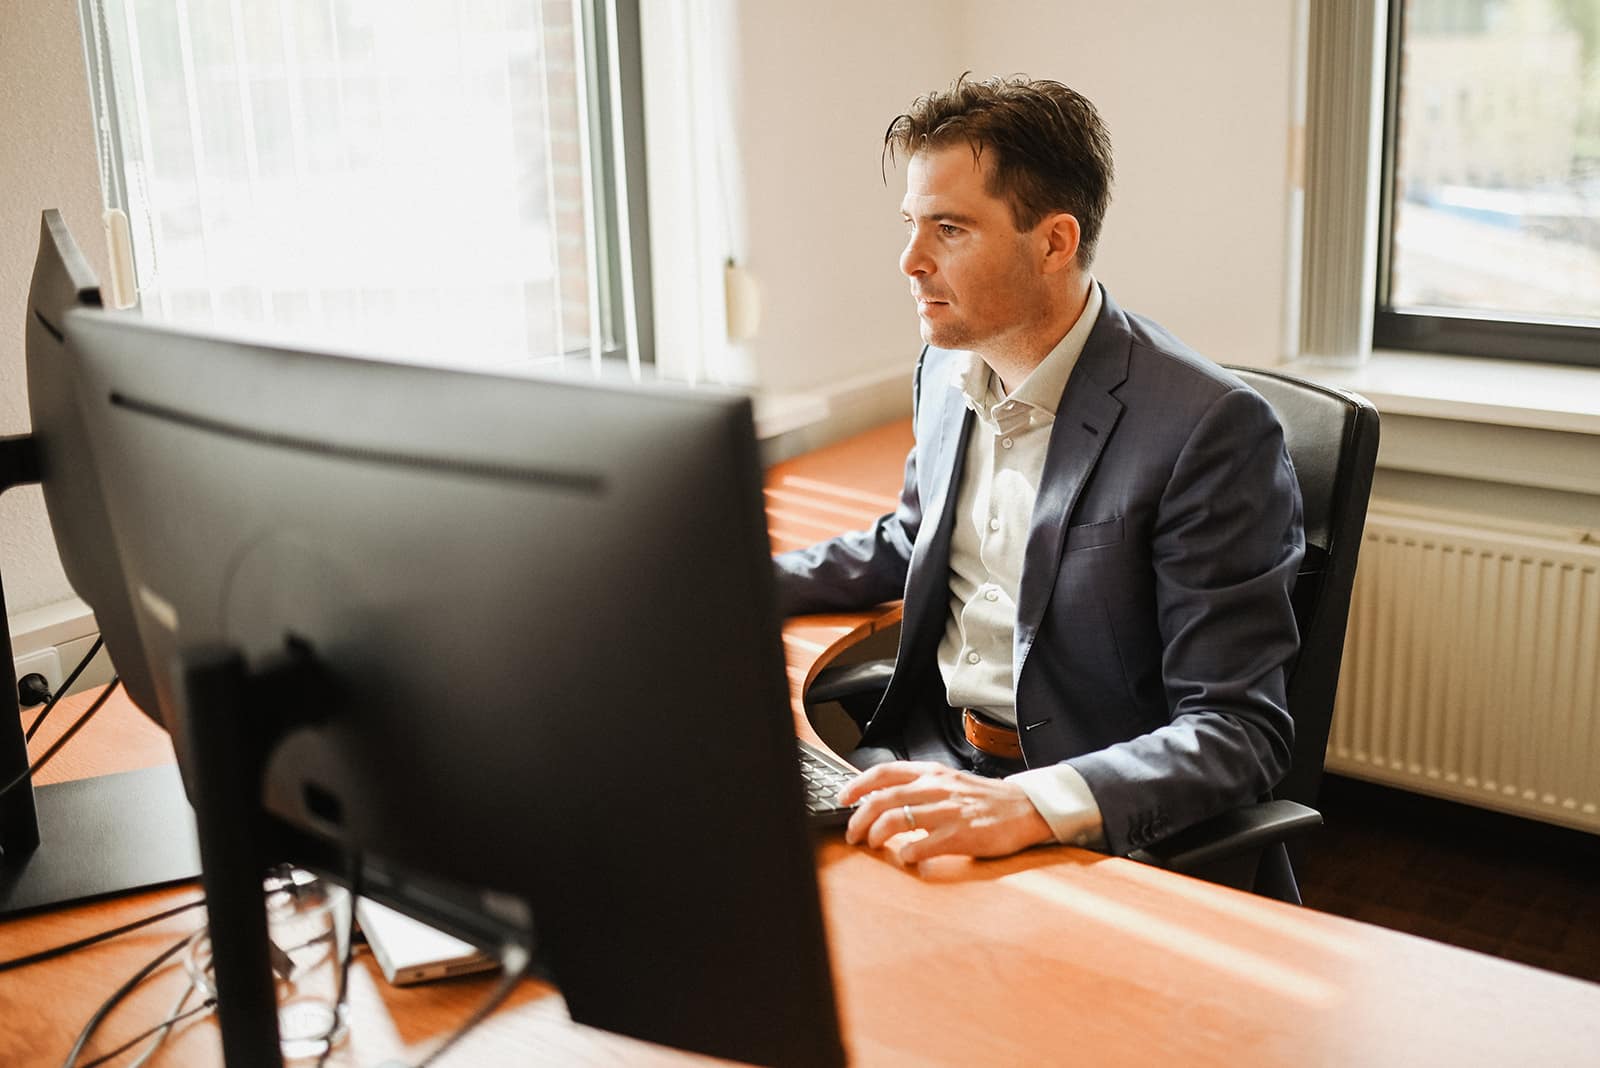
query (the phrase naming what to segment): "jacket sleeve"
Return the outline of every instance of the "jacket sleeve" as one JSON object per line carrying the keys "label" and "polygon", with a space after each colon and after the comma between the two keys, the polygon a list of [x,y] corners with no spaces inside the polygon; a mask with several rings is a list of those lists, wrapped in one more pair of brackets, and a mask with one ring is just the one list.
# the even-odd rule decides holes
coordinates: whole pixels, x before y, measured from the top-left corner
{"label": "jacket sleeve", "polygon": [[[917,448],[915,443],[906,459],[903,484],[895,511],[879,518],[870,529],[848,533],[812,546],[774,556],[780,612],[784,617],[805,613],[858,610],[903,597],[909,564],[922,519],[922,512],[917,480]],[[926,348],[914,374],[913,424],[916,428],[923,364]]]}
{"label": "jacket sleeve", "polygon": [[1276,417],[1262,397],[1243,387],[1221,395],[1201,416],[1179,454],[1159,504],[1151,542],[1162,672],[1170,714],[1170,723],[1144,735],[1067,761],[1086,779],[1101,809],[1108,850],[1119,854],[1143,846],[1201,820],[1262,797],[1288,771],[1294,730],[1286,701],[1286,673],[1299,645],[1290,596],[1304,548],[1299,489]]}

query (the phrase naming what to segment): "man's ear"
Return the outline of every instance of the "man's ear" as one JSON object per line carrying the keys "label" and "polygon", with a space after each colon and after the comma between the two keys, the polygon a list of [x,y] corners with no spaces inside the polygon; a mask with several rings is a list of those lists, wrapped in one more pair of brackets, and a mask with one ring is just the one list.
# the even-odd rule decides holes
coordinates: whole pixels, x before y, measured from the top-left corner
{"label": "man's ear", "polygon": [[1047,216],[1040,221],[1038,230],[1044,241],[1044,257],[1042,268],[1046,274],[1057,273],[1075,263],[1081,237],[1081,228],[1075,216],[1066,212],[1058,212]]}

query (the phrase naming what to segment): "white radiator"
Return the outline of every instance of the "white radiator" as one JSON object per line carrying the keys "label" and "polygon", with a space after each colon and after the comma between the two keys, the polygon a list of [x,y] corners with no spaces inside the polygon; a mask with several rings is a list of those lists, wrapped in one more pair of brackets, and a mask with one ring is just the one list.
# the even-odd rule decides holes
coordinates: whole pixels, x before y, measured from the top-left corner
{"label": "white radiator", "polygon": [[1327,758],[1328,770],[1600,834],[1600,547],[1586,531],[1501,522],[1491,528],[1466,516],[1374,501],[1365,530]]}

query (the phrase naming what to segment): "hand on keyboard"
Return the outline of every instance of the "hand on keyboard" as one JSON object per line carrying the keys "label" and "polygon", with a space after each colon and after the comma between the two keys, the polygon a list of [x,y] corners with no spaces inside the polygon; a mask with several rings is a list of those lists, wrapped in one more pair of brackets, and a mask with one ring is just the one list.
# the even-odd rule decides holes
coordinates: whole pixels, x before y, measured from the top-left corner
{"label": "hand on keyboard", "polygon": [[[989,857],[1004,856],[1054,839],[1053,833],[1021,786],[1003,779],[988,778],[935,763],[896,761],[875,766],[857,778],[841,800],[860,804],[849,824],[846,841],[878,848],[895,839],[893,851],[900,862],[909,864],[943,854]],[[909,831],[922,831],[920,836],[899,838]]]}

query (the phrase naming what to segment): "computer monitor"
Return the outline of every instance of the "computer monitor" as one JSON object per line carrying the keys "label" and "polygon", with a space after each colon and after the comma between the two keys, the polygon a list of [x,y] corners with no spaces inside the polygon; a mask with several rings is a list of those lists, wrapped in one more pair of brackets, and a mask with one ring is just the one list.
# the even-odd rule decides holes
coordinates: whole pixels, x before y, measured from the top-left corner
{"label": "computer monitor", "polygon": [[[39,247],[27,305],[26,354],[31,433],[0,439],[0,490],[39,482],[62,564],[71,586],[92,609],[110,655],[135,702],[154,710],[153,686],[142,655],[78,401],[75,362],[63,336],[65,317],[72,308],[98,308],[102,302],[95,278],[57,211],[43,212]],[[0,798],[0,918],[196,877],[199,869],[192,819],[177,772],[168,766],[35,787],[25,782]],[[29,767],[8,640],[0,669],[0,787],[12,781]]]}
{"label": "computer monitor", "polygon": [[405,909],[410,874],[483,888],[529,909],[535,947],[577,1021],[679,1047],[756,1063],[831,1064],[843,1062],[812,850],[804,817],[750,408],[744,397],[672,388],[506,377],[376,361],[200,333],[79,307],[65,315],[64,336],[77,361],[78,395],[158,717],[180,738],[180,764],[196,806],[229,1063],[273,1026],[257,892],[265,865],[292,860],[341,876],[341,857],[385,873],[378,895]]}

